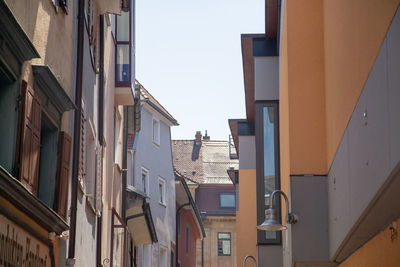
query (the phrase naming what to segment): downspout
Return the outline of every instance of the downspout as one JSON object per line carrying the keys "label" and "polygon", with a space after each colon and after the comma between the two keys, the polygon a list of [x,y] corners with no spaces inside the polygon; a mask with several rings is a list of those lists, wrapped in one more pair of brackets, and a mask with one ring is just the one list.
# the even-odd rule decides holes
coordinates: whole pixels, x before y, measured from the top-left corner
{"label": "downspout", "polygon": [[82,100],[82,87],[83,65],[84,28],[84,0],[78,0],[78,21],[77,44],[77,61],[76,74],[75,97],[75,104],[77,108],[74,113],[74,126],[72,170],[71,189],[71,205],[70,209],[71,213],[70,222],[70,231],[67,266],[75,266],[75,248],[76,234],[77,202],[78,180],[80,145],[81,116]]}
{"label": "downspout", "polygon": [[[180,210],[186,206],[188,206],[192,204],[189,202],[182,205],[177,209],[176,216],[176,249],[176,267],[178,266],[179,252],[179,246],[178,231],[178,227],[180,227]],[[178,223],[179,220],[179,225]]]}
{"label": "downspout", "polygon": [[123,120],[124,118],[123,127],[123,148],[122,167],[122,171],[123,169],[122,176],[122,209],[121,216],[122,214],[122,219],[125,223],[126,219],[126,199],[127,179],[127,145],[128,125],[128,115],[127,106],[123,106]]}
{"label": "downspout", "polygon": [[[104,115],[103,111],[104,99],[104,15],[100,15],[100,48],[99,77],[99,98],[98,102],[99,126],[98,133],[99,143],[101,147],[103,144]],[[96,267],[102,267],[102,257],[101,253],[102,249],[102,209],[100,214],[97,218],[97,236],[96,241],[97,239],[96,254]],[[102,167],[101,170],[102,172]]]}

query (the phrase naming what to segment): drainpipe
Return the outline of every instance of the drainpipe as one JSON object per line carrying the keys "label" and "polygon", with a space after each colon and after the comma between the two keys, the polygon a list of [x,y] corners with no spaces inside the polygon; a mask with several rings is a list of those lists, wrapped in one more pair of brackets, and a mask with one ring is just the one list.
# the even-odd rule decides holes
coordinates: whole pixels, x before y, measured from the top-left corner
{"label": "drainpipe", "polygon": [[189,202],[182,205],[177,209],[176,216],[176,248],[176,265],[174,266],[178,266],[179,252],[179,246],[178,231],[178,227],[180,227],[180,210],[186,206],[188,206],[192,204]]}
{"label": "drainpipe", "polygon": [[75,266],[75,252],[76,230],[77,197],[78,185],[78,178],[80,147],[81,112],[82,94],[83,59],[84,33],[84,0],[78,0],[78,16],[77,49],[76,83],[75,88],[75,104],[77,108],[74,113],[74,127],[73,150],[72,169],[71,192],[71,203],[70,232],[68,253],[67,266]]}
{"label": "drainpipe", "polygon": [[125,223],[126,219],[126,199],[127,179],[127,146],[128,126],[128,113],[127,106],[123,106],[123,120],[124,118],[123,125],[123,148],[122,169],[123,169],[122,176],[122,209],[121,216],[122,214],[122,219]]}
{"label": "drainpipe", "polygon": [[[99,143],[102,147],[103,143],[103,139],[104,119],[103,115],[104,115],[103,111],[104,99],[104,15],[100,15],[100,45],[99,76],[99,96],[98,105],[99,123],[98,128],[99,126],[98,133]],[[100,214],[97,218],[97,234],[96,241],[97,239],[96,254],[96,267],[102,267],[102,257],[101,253],[102,249],[102,209]]]}

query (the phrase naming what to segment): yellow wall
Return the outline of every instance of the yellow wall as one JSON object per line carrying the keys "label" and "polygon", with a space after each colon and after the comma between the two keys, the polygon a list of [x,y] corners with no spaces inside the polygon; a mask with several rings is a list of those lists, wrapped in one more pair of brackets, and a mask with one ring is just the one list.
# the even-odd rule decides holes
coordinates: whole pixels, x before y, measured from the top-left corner
{"label": "yellow wall", "polygon": [[[238,266],[242,266],[243,259],[247,255],[252,255],[257,258],[257,249],[256,245],[257,241],[257,232],[256,227],[257,223],[256,181],[256,170],[247,170],[241,169],[239,172],[239,209],[236,213],[236,238],[237,249],[236,253]],[[254,266],[254,263],[249,259],[246,266]]]}
{"label": "yellow wall", "polygon": [[[343,267],[374,267],[378,266],[391,267],[398,267],[400,262],[400,238],[399,234],[393,241],[391,237],[391,232],[388,226],[387,228],[377,235],[362,247],[354,253],[345,261],[338,266]],[[397,225],[400,226],[400,219],[397,219]]]}
{"label": "yellow wall", "polygon": [[324,20],[325,72],[326,106],[327,150],[328,167],[331,165],[337,149],[349,120],[383,41],[389,26],[399,4],[400,0],[354,0],[350,1],[344,0],[324,0]]}

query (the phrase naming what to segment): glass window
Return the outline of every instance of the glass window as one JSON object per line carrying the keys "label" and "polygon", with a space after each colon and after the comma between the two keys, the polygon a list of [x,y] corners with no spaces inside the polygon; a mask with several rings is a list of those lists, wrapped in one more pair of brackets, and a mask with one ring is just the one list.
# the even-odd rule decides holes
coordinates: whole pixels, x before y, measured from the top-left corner
{"label": "glass window", "polygon": [[116,80],[117,82],[121,82],[126,81],[124,82],[129,82],[130,78],[130,59],[129,48],[129,44],[117,44],[117,53],[116,58],[117,56],[116,63]]}
{"label": "glass window", "polygon": [[152,138],[153,142],[159,145],[160,143],[160,125],[159,120],[158,120],[154,118],[153,117],[153,121],[152,126],[153,124],[152,131]]}
{"label": "glass window", "polygon": [[[258,224],[261,224],[265,219],[265,210],[269,208],[269,203],[271,192],[280,188],[279,157],[279,143],[278,139],[279,131],[277,123],[278,123],[278,103],[270,101],[271,102],[259,103],[256,104],[256,135],[257,171],[257,184]],[[258,242],[266,244],[276,244],[281,242],[280,240],[281,236],[279,232],[262,231],[258,231]],[[280,200],[278,199],[276,205],[280,206]]]}
{"label": "glass window", "polygon": [[161,178],[159,178],[159,203],[165,205],[166,205],[165,196],[165,180]]}
{"label": "glass window", "polygon": [[230,256],[231,254],[231,233],[218,233],[218,256]]}
{"label": "glass window", "polygon": [[143,192],[147,195],[149,195],[149,173],[147,169],[143,168],[142,169],[141,173],[142,179],[142,184]]}
{"label": "glass window", "polygon": [[111,248],[112,246],[111,261],[111,266],[114,267],[121,267],[125,266],[126,241],[126,237],[127,233],[126,226],[123,222],[121,218],[113,208],[112,210],[112,241]]}
{"label": "glass window", "polygon": [[235,198],[235,193],[220,193],[219,197],[220,199],[220,208],[234,208],[236,207]]}
{"label": "glass window", "polygon": [[129,41],[129,12],[127,12],[121,11],[121,15],[119,17],[118,15],[116,16],[117,20],[117,41]]}

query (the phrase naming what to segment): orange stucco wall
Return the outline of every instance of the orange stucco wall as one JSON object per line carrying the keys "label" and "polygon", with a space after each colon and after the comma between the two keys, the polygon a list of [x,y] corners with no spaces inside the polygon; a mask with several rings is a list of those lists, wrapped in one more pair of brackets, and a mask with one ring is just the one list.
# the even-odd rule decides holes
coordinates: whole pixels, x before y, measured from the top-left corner
{"label": "orange stucco wall", "polygon": [[325,72],[326,106],[327,148],[327,153],[328,167],[332,162],[351,115],[354,109],[365,83],[400,1],[398,0],[355,0],[351,1],[343,0],[324,0],[324,20]]}
{"label": "orange stucco wall", "polygon": [[[399,235],[392,240],[391,230],[387,227],[386,229],[381,232],[354,253],[345,261],[338,267],[374,267],[378,266],[393,267],[398,267],[400,262],[400,237]],[[397,221],[397,225],[400,226],[400,217]]]}
{"label": "orange stucco wall", "polygon": [[[257,232],[256,227],[257,223],[256,198],[256,170],[247,170],[241,169],[239,172],[239,209],[236,213],[236,244],[237,265],[242,266],[243,259],[247,255],[257,256]],[[254,263],[249,260],[246,266],[254,266]]]}
{"label": "orange stucco wall", "polygon": [[[286,24],[284,28],[282,45],[284,49],[281,54],[282,58],[286,61],[281,63],[281,70],[285,70],[280,78],[281,84],[287,88],[282,88],[280,97],[282,114],[280,121],[283,126],[288,119],[289,140],[283,136],[282,145],[285,150],[290,143],[289,154],[284,154],[281,162],[285,163],[289,158],[290,174],[297,174],[312,173],[321,174],[326,172],[325,113],[324,74],[323,57],[323,8],[322,1],[315,0],[286,1],[285,12],[285,18]],[[284,169],[281,173],[288,173]],[[285,134],[281,128],[281,134]]]}
{"label": "orange stucco wall", "polygon": [[281,46],[280,85],[280,126],[282,189],[286,189],[289,175],[302,174],[327,174],[349,120],[392,19],[399,4],[400,0],[374,0],[368,1],[358,0],[354,1],[338,0],[300,0],[285,2]]}

